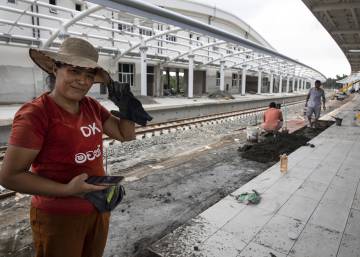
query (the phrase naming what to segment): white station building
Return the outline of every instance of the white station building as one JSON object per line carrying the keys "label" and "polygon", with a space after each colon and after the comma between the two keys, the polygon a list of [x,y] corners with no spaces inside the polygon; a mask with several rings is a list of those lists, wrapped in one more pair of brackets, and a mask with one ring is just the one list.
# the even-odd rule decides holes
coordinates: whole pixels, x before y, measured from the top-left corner
{"label": "white station building", "polygon": [[[147,1],[135,0],[100,1],[58,0],[0,0],[0,104],[21,103],[32,99],[47,90],[46,81],[47,75],[34,65],[28,55],[29,47],[56,51],[64,38],[71,36],[80,37],[89,41],[98,48],[100,55],[100,62],[110,73],[114,80],[130,83],[133,92],[137,95],[149,96],[180,95],[190,98],[207,94],[219,90],[237,94],[279,94],[302,91],[311,86],[316,79],[325,80],[325,76],[313,68],[292,59],[277,52],[264,38],[238,17],[226,11],[205,4],[187,0],[151,0]],[[90,94],[98,98],[107,97],[105,85],[92,87]]]}

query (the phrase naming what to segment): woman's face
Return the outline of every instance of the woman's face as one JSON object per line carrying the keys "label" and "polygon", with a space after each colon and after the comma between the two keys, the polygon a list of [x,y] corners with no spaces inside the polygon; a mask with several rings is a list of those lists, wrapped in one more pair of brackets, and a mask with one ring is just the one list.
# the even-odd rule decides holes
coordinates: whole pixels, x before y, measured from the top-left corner
{"label": "woman's face", "polygon": [[59,67],[55,68],[54,72],[56,77],[55,86],[54,90],[64,98],[68,100],[75,101],[80,101],[87,93],[90,89],[94,81],[96,73],[96,69],[88,69],[76,67],[68,65],[60,65]]}

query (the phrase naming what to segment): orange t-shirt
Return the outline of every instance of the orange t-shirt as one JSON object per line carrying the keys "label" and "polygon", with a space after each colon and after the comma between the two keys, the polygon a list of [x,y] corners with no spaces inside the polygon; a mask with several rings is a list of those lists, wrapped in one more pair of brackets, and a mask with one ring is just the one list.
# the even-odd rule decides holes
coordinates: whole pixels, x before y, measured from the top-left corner
{"label": "orange t-shirt", "polygon": [[281,110],[274,108],[270,108],[264,112],[264,122],[262,125],[262,127],[266,130],[273,130],[277,128],[279,123],[283,118],[282,119],[282,114]]}
{"label": "orange t-shirt", "polygon": [[[110,117],[110,113],[95,100],[89,97],[84,97],[80,102],[80,110],[78,114],[72,114],[63,109],[54,102],[54,100],[45,93],[29,103],[24,104],[15,115],[9,140],[10,145],[39,150],[41,150],[32,164],[31,171],[40,176],[62,183],[67,183],[74,177],[84,172],[91,176],[97,175],[99,176],[104,175],[103,160],[103,149],[102,145],[103,123]],[[93,205],[85,199],[77,197],[52,197],[35,195],[32,199],[32,205],[37,208],[54,213],[88,213],[94,210]]]}

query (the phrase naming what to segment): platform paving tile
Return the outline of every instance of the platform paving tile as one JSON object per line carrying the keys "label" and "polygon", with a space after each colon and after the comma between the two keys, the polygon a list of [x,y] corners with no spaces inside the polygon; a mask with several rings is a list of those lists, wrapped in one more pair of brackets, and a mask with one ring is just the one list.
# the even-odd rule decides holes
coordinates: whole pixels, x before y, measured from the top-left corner
{"label": "platform paving tile", "polygon": [[295,178],[287,175],[290,175],[287,173],[285,173],[282,178],[280,178],[277,182],[273,184],[270,190],[280,191],[284,191],[287,192],[288,195],[290,195],[298,189],[304,182],[304,180],[302,179]]}
{"label": "platform paving tile", "polygon": [[354,209],[360,210],[360,183],[355,194],[354,200],[352,206],[353,210]]}
{"label": "platform paving tile", "polygon": [[309,223],[321,226],[330,230],[335,230],[341,232],[344,230],[349,213],[350,209],[345,208],[341,205],[332,202],[328,200],[322,200],[318,206],[311,217]]}
{"label": "platform paving tile", "polygon": [[273,187],[267,191],[263,194],[261,196],[261,200],[259,204],[257,204],[257,207],[266,210],[270,212],[276,213],[289,199],[291,196],[290,192],[278,190],[277,189]]}
{"label": "platform paving tile", "polygon": [[201,256],[199,252],[195,247],[197,247],[207,240],[209,237],[215,233],[218,229],[210,224],[207,220],[203,218],[198,216],[175,230],[158,241],[150,247],[150,250],[154,252],[163,257],[182,257],[197,256]]}
{"label": "platform paving tile", "polygon": [[346,187],[340,186],[336,184],[331,184],[328,188],[323,197],[322,202],[324,201],[331,202],[340,206],[343,208],[350,209],[353,202],[353,196],[355,195],[357,184],[355,185],[351,183],[350,182],[348,187]]}
{"label": "platform paving tile", "polygon": [[238,195],[244,192],[250,191],[254,189],[260,193],[264,193],[266,191],[282,177],[282,175],[279,170],[279,172],[274,172],[273,168],[270,172],[266,171],[255,178],[253,179],[249,182],[233,192],[232,195]]}
{"label": "platform paving tile", "polygon": [[[279,257],[286,257],[286,255],[275,251],[275,250],[272,249],[252,242],[248,245],[246,247],[240,254],[238,257],[270,257],[274,256]],[[225,255],[220,255],[218,256],[223,256],[225,257]]]}
{"label": "platform paving tile", "polygon": [[280,209],[278,213],[280,215],[300,220],[303,222],[307,222],[317,206],[319,202],[319,200],[315,200],[311,198],[298,195],[294,194]]}
{"label": "platform paving tile", "polygon": [[340,232],[312,224],[308,223],[298,239],[295,243],[294,247],[290,251],[288,256],[295,257],[335,257],[340,243],[341,238],[341,234]]}
{"label": "platform paving tile", "polygon": [[313,171],[312,174],[309,175],[308,179],[314,181],[321,182],[319,183],[329,184],[332,180],[333,178],[336,174],[338,170],[337,167],[323,166]]}
{"label": "platform paving tile", "polygon": [[223,226],[231,219],[242,210],[247,206],[243,203],[239,203],[233,196],[227,196],[214,205],[199,215],[200,217],[205,219],[206,220],[212,225],[218,228],[220,228]]}
{"label": "platform paving tile", "polygon": [[[359,180],[358,176],[352,176],[354,177],[348,176],[345,175],[347,174],[339,174],[339,171],[334,177],[334,178],[331,182],[330,186],[334,186],[342,188],[346,188],[350,187],[352,188],[356,187],[359,182]],[[358,170],[359,171],[360,173],[360,170]]]}
{"label": "platform paving tile", "polygon": [[347,234],[344,234],[342,238],[340,246],[338,252],[337,257],[360,257],[360,236],[355,236]]}
{"label": "platform paving tile", "polygon": [[277,214],[266,224],[256,236],[253,241],[258,244],[268,247],[276,251],[281,253],[288,254],[290,250],[294,244],[295,240],[300,234],[304,227],[305,223],[297,219],[287,217]]}
{"label": "platform paving tile", "polygon": [[[360,210],[356,210],[352,209],[350,212],[346,226],[344,233],[360,238]],[[360,252],[359,253],[360,255]]]}
{"label": "platform paving tile", "polygon": [[347,159],[346,159],[343,164],[340,168],[337,173],[337,175],[343,176],[346,179],[360,180],[360,164],[359,160],[351,159],[351,161],[350,161]]}
{"label": "platform paving tile", "polygon": [[308,176],[314,172],[314,169],[316,169],[316,167],[310,168],[303,169],[305,168],[297,164],[297,166],[290,168],[287,173],[286,172],[287,177],[301,179],[301,180],[305,180]]}
{"label": "platform paving tile", "polygon": [[302,196],[310,198],[317,201],[321,201],[320,200],[327,189],[328,185],[322,182],[316,181],[317,180],[306,179],[304,183],[300,186],[294,194],[294,196]]}
{"label": "platform paving tile", "polygon": [[238,238],[244,242],[249,243],[266,223],[270,220],[274,213],[260,208],[256,206],[248,206],[231,220],[226,224],[222,228],[222,230],[232,233]]}
{"label": "platform paving tile", "polygon": [[238,257],[241,251],[245,248],[247,244],[241,240],[232,233],[227,232],[223,230],[218,230],[215,234],[208,238],[204,243],[199,246],[198,250],[202,256],[207,257],[217,257],[221,256],[232,257]]}

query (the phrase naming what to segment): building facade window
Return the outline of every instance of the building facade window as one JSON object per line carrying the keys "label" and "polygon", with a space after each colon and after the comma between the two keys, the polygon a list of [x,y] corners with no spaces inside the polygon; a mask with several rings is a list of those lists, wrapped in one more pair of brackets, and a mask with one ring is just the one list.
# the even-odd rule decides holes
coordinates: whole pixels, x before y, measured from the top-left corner
{"label": "building facade window", "polygon": [[129,32],[133,33],[134,31],[134,30],[133,26],[125,24],[123,24],[119,23],[118,26],[118,30],[123,31]]}
{"label": "building facade window", "polygon": [[7,2],[12,4],[16,4],[16,0],[8,0]]}
{"label": "building facade window", "polygon": [[219,87],[220,85],[220,73],[218,70],[216,73],[216,86]]}
{"label": "building facade window", "polygon": [[118,64],[119,76],[119,82],[125,83],[129,83],[131,85],[129,86],[134,86],[134,64],[128,63],[120,63]]}
{"label": "building facade window", "polygon": [[75,10],[78,11],[82,11],[82,4],[76,3],[75,6]]}
{"label": "building facade window", "polygon": [[238,77],[238,73],[232,73],[232,87],[236,87],[237,85]]}
{"label": "building facade window", "polygon": [[152,30],[144,29],[145,28],[140,28],[139,30],[139,34],[147,36],[152,36],[153,34]]}
{"label": "building facade window", "polygon": [[[49,0],[49,4],[52,5],[56,6],[57,5],[57,1],[55,0]],[[57,14],[57,9],[53,8],[49,8],[49,12],[55,14]]]}
{"label": "building facade window", "polygon": [[167,34],[166,35],[166,40],[169,41],[176,42],[177,41],[176,36],[171,35]]}

